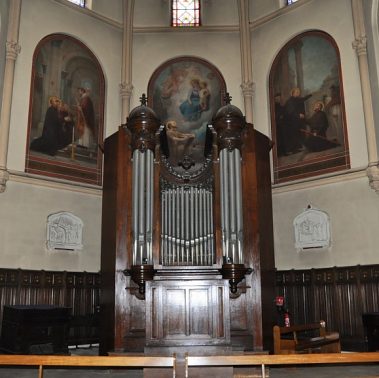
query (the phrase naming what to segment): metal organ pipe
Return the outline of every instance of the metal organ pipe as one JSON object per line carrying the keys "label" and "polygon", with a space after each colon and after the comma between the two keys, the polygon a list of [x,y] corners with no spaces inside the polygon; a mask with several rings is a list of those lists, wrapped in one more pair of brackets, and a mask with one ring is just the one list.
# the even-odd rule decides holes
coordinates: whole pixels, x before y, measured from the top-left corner
{"label": "metal organ pipe", "polygon": [[213,234],[212,193],[209,189],[191,186],[187,187],[179,186],[177,187],[164,189],[161,194],[162,202],[162,240],[168,240],[168,243],[161,243],[162,248],[162,260],[164,265],[197,265],[204,266],[213,264]]}
{"label": "metal organ pipe", "polygon": [[233,155],[235,151],[234,150],[227,153],[228,157],[228,167],[229,191],[230,199],[229,197],[230,215],[229,223],[230,227],[230,240],[231,254],[232,262],[236,262],[236,243],[237,239],[236,232],[236,209],[235,176],[235,171]]}
{"label": "metal organ pipe", "polygon": [[243,219],[242,196],[242,189],[241,184],[242,186],[241,169],[241,157],[239,149],[234,149],[234,160],[236,176],[236,202],[237,230],[238,262],[243,263]]}
{"label": "metal organ pipe", "polygon": [[133,203],[132,218],[133,236],[133,265],[139,265],[152,263],[152,255],[153,205],[154,199],[153,184],[154,180],[153,173],[153,154],[151,150],[141,151],[137,149],[133,151],[133,176],[132,193]]}
{"label": "metal organ pipe", "polygon": [[142,152],[140,157],[139,176],[139,192],[138,194],[139,198],[139,202],[138,215],[139,219],[138,242],[138,247],[139,261],[142,265],[143,257],[143,252],[145,245],[145,210],[145,180],[145,160],[146,154]]}
{"label": "metal organ pipe", "polygon": [[133,206],[132,211],[133,243],[133,265],[136,265],[137,256],[138,242],[138,206],[139,202],[138,195],[138,183],[137,176],[138,178],[139,156],[139,151],[134,149],[133,156],[133,165],[132,170],[133,168],[132,179],[132,196]]}
{"label": "metal organ pipe", "polygon": [[220,167],[221,201],[221,216],[223,247],[223,252],[226,263],[233,263],[238,264],[243,263],[242,240],[243,236],[242,211],[241,172],[240,157],[240,151],[236,148],[231,151],[225,148],[220,151]]}

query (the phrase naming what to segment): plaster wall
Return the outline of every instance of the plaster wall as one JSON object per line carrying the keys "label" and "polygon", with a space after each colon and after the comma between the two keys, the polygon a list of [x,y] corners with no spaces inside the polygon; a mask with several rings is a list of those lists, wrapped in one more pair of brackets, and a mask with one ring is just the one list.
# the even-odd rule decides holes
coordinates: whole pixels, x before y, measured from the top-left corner
{"label": "plaster wall", "polygon": [[256,128],[267,135],[271,135],[271,126],[269,102],[269,75],[271,67],[276,55],[287,42],[300,33],[310,30],[320,30],[329,34],[336,42],[340,52],[346,116],[351,163],[351,168],[365,167],[368,161],[362,100],[357,56],[352,47],[354,35],[350,0],[335,0],[332,4],[326,0],[304,2],[304,6],[295,7],[292,12],[287,12],[252,31],[253,79],[255,83],[255,92],[260,96],[255,96],[254,107],[254,123]]}
{"label": "plaster wall", "polygon": [[279,9],[285,1],[279,0],[266,0],[264,1],[260,0],[256,1],[254,0],[250,0],[249,2],[249,6],[250,20],[252,21],[256,20],[261,17],[265,16]]}
{"label": "plaster wall", "polygon": [[[9,181],[5,192],[0,195],[0,268],[12,268],[83,271],[95,272],[100,269],[100,256],[99,249],[101,238],[101,195],[79,193],[66,190],[42,187],[41,186]],[[46,220],[49,215],[63,210],[71,212],[82,220],[84,224],[83,231],[83,250],[77,251],[66,251],[60,250],[48,251],[46,247]]]}
{"label": "plaster wall", "polygon": [[181,56],[189,55],[198,57],[207,60],[219,69],[223,76],[226,82],[227,89],[233,98],[232,103],[239,107],[243,106],[242,94],[240,87],[241,82],[239,34],[234,32],[218,33],[213,33],[191,32],[185,33],[176,31],[151,34],[149,33],[138,33],[134,36],[133,59],[133,79],[134,91],[132,99],[132,107],[139,105],[138,100],[142,93],[146,93],[148,82],[151,76],[156,69],[167,60]]}
{"label": "plaster wall", "polygon": [[62,33],[71,35],[81,41],[92,51],[99,61],[105,75],[105,101],[104,134],[108,136],[115,131],[120,123],[120,111],[119,89],[121,66],[121,54],[122,32],[115,28],[92,17],[65,6],[60,3],[43,0],[34,0],[33,2],[27,1],[22,2],[19,41],[21,52],[16,61],[13,98],[8,153],[8,170],[24,171],[26,147],[30,89],[33,54],[37,45],[42,38],[53,33]]}
{"label": "plaster wall", "polygon": [[[336,266],[348,266],[360,264],[378,264],[377,247],[379,240],[379,197],[369,186],[367,177],[362,177],[307,189],[300,189],[289,192],[275,193],[273,197],[275,250],[275,260],[277,269],[295,269],[316,268]],[[330,218],[331,234],[331,248],[303,250],[299,252],[295,248],[295,237],[293,223],[294,218],[305,210],[309,204],[313,207],[327,212]]]}
{"label": "plaster wall", "polygon": [[[90,190],[85,193],[78,191],[76,187],[54,185],[56,188],[48,188],[42,185],[28,183],[27,179],[15,182],[10,179],[6,191],[0,195],[0,246],[0,267],[35,269],[79,270],[98,271],[100,266],[101,210],[101,190]],[[46,0],[22,1],[19,42],[22,50],[16,61],[8,154],[8,168],[13,175],[21,175],[24,170],[28,120],[29,100],[33,53],[38,42],[47,35],[54,33],[63,33],[71,35],[87,45],[99,61],[105,75],[105,137],[116,131],[121,121],[120,116],[121,112],[119,90],[121,66],[121,58],[122,30],[58,2]],[[75,252],[48,252],[45,247],[46,233],[46,216],[59,211],[68,211],[82,219],[84,223],[83,237],[84,241],[84,250]]]}
{"label": "plaster wall", "polygon": [[91,9],[95,12],[100,14],[111,19],[120,23],[124,22],[123,21],[123,0],[112,0],[111,2],[108,0],[92,0],[92,7]]}
{"label": "plaster wall", "polygon": [[[378,263],[375,252],[379,236],[377,232],[379,225],[378,196],[369,187],[364,171],[367,164],[367,152],[357,56],[350,44],[354,39],[350,0],[301,0],[292,10],[277,11],[271,20],[252,28],[252,47],[254,92],[254,124],[256,129],[271,136],[268,82],[272,62],[282,46],[299,33],[313,29],[323,30],[334,38],[340,50],[350,153],[352,167],[358,174],[342,175],[336,180],[316,180],[292,186],[284,185],[275,187],[273,193],[276,267],[279,269],[321,267]],[[11,179],[4,194],[0,194],[0,266],[12,268],[98,271],[100,267],[101,202],[101,190],[78,190],[76,186],[42,185],[45,180]],[[67,33],[77,38],[87,45],[97,57],[104,71],[106,87],[105,114],[105,137],[116,131],[120,122],[120,101],[119,89],[122,55],[122,30],[84,12],[64,5],[63,1],[36,0],[22,2],[20,37],[21,52],[16,61],[8,160],[8,169],[19,178],[24,170],[32,60],[35,47],[42,38],[51,33]],[[166,27],[161,30],[152,30],[157,26],[167,26],[162,11],[169,1],[137,0],[135,20],[140,29],[134,31],[132,82],[134,87],[130,108],[139,105],[139,97],[146,92],[149,79],[157,67],[168,60],[179,56],[192,55],[207,60],[219,69],[233,98],[232,103],[242,109],[240,43],[238,31],[194,31],[172,30]],[[330,249],[297,252],[294,247],[293,220],[308,204],[327,212],[331,219],[332,243]],[[76,252],[46,251],[46,216],[59,211],[69,211],[83,220],[84,250]],[[210,25],[234,25],[238,22],[237,1],[222,0],[225,8],[216,8],[216,0],[209,0],[205,4],[215,11],[206,17]],[[257,16],[271,11],[277,2],[271,1],[250,2],[251,10]],[[107,16],[120,7],[120,0]],[[149,33],[148,26],[154,27]]]}
{"label": "plaster wall", "polygon": [[[379,226],[378,209],[379,203],[377,194],[370,188],[364,170],[368,163],[364,119],[358,63],[356,54],[352,47],[354,32],[352,23],[351,2],[347,0],[339,0],[331,2],[325,0],[300,2],[292,11],[286,11],[270,21],[252,30],[253,72],[253,79],[255,83],[254,120],[255,128],[270,136],[269,74],[274,59],[282,46],[295,36],[305,31],[314,29],[321,30],[331,35],[337,43],[341,58],[347,127],[352,169],[359,172],[358,177],[354,175],[341,175],[335,180],[326,180],[318,179],[296,185],[278,185],[273,192],[273,207],[276,267],[280,269],[339,266],[378,263],[375,246],[378,241],[377,230]],[[309,204],[326,212],[331,216],[332,240],[331,248],[324,250],[310,250],[298,253],[295,249],[295,243],[293,223],[294,218],[304,210]]]}

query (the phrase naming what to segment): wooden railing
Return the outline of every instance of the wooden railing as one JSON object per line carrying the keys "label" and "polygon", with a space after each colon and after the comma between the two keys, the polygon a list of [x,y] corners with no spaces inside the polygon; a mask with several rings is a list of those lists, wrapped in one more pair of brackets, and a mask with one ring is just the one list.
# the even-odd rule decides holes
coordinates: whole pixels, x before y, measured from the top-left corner
{"label": "wooden railing", "polygon": [[44,367],[93,367],[97,368],[102,367],[121,367],[125,368],[136,367],[169,367],[173,369],[173,378],[176,376],[176,358],[174,354],[172,357],[152,356],[127,356],[123,357],[115,356],[67,356],[47,355],[43,356],[39,355],[0,355],[0,365],[7,366],[33,366],[38,367],[38,378],[43,378],[43,371]]}
{"label": "wooden railing", "polygon": [[[354,364],[375,363],[379,363],[379,352],[372,352],[370,353],[352,353],[310,354],[274,355],[233,355],[211,356],[185,356],[184,373],[184,377],[189,378],[189,368],[194,367],[250,366],[256,367],[260,365],[262,373],[262,378],[266,378],[266,366],[280,365],[337,364]],[[50,355],[46,356],[32,355],[0,355],[0,365],[7,366],[33,366],[38,367],[38,378],[43,378],[43,367],[54,367],[91,367],[95,368],[108,367],[128,368],[132,367],[145,368],[153,367],[166,368],[172,368],[172,376],[175,378],[178,372],[176,354],[171,357],[153,356],[54,356]]]}
{"label": "wooden railing", "polygon": [[185,378],[189,377],[188,372],[189,368],[203,366],[201,367],[216,366],[261,366],[262,378],[266,378],[266,366],[279,365],[295,365],[318,364],[358,364],[379,362],[379,352],[371,352],[369,353],[351,353],[305,354],[279,355],[239,355],[217,356],[203,356],[199,357],[195,356],[186,356],[185,361]]}

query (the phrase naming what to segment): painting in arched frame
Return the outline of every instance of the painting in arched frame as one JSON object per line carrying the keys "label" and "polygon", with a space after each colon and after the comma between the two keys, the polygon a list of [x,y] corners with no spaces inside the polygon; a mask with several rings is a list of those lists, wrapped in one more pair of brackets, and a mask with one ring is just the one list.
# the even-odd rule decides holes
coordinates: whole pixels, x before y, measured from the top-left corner
{"label": "painting in arched frame", "polygon": [[[207,125],[211,122],[213,116],[224,103],[226,91],[225,81],[218,69],[206,60],[190,56],[184,56],[169,60],[158,67],[154,72],[148,84],[148,104],[156,113],[162,124],[169,128],[175,125],[175,133],[180,135],[181,145],[171,149],[170,158],[175,167],[180,170],[177,164],[186,154],[195,161],[195,169],[204,159],[204,149]],[[172,150],[178,152],[173,154]],[[170,146],[170,136],[168,142]]]}
{"label": "painting in arched frame", "polygon": [[26,172],[68,180],[98,185],[102,184],[102,154],[99,148],[103,139],[104,95],[104,76],[99,63],[95,56],[83,43],[72,37],[62,34],[52,34],[42,39],[37,46],[34,53],[33,59],[26,154]]}
{"label": "painting in arched frame", "polygon": [[274,171],[274,182],[279,183],[314,176],[350,168],[349,154],[339,51],[335,42],[328,34],[320,31],[311,31],[300,34],[286,44],[275,58],[270,74],[270,97],[272,137],[275,143],[273,151]]}

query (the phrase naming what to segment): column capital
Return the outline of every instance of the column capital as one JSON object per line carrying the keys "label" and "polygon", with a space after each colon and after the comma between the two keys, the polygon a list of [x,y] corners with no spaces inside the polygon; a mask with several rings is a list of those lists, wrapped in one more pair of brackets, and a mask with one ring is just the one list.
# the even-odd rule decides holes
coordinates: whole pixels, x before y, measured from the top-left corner
{"label": "column capital", "polygon": [[353,50],[354,49],[355,49],[358,56],[367,54],[367,37],[364,35],[355,39],[352,43]]}
{"label": "column capital", "polygon": [[132,94],[133,89],[133,85],[130,83],[122,82],[124,83],[120,83],[119,87],[120,91],[120,94],[122,98],[130,98]]}
{"label": "column capital", "polygon": [[16,60],[17,57],[21,50],[21,46],[16,42],[12,41],[7,41],[6,44],[6,59],[15,60]]}
{"label": "column capital", "polygon": [[245,81],[247,82],[243,82],[241,85],[242,92],[244,97],[253,97],[253,96],[255,92],[255,83],[251,81]]}
{"label": "column capital", "polygon": [[9,174],[6,168],[4,168],[0,167],[0,193],[2,193],[4,192],[6,188],[6,184],[9,179]]}

